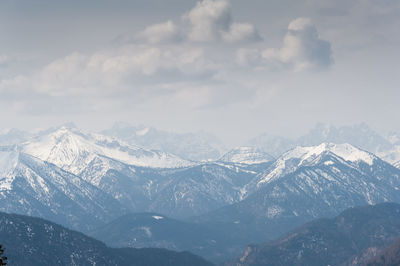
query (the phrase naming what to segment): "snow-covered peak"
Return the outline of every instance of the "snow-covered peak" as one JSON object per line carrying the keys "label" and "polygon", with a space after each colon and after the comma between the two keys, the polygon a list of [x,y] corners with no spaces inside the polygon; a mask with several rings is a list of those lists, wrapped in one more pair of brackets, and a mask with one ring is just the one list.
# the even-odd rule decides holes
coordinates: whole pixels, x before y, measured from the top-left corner
{"label": "snow-covered peak", "polygon": [[128,164],[140,166],[165,168],[186,166],[191,163],[175,156],[160,151],[148,150],[135,146],[129,145],[118,140],[98,134],[85,134],[74,128],[62,126],[55,130],[38,136],[31,141],[27,142],[22,145],[22,149],[26,153],[52,163],[64,169],[72,172],[78,174],[85,168],[87,164],[97,156],[105,156],[122,162]]}
{"label": "snow-covered peak", "polygon": [[[363,162],[371,166],[377,157],[370,153],[357,148],[349,144],[322,143],[321,145],[306,147],[299,146],[285,153],[274,162],[272,169],[259,183],[264,183],[289,173],[293,172],[301,166],[307,164],[317,164],[323,156],[329,154],[350,163]],[[334,162],[326,162],[325,165],[332,165]]]}
{"label": "snow-covered peak", "polygon": [[281,159],[288,160],[286,159],[298,158],[302,160],[300,161],[305,161],[320,155],[325,152],[330,152],[342,158],[347,161],[353,162],[357,162],[362,161],[372,166],[375,156],[365,151],[359,149],[349,144],[323,143],[317,146],[305,147],[297,147],[293,149],[282,155]]}
{"label": "snow-covered peak", "polygon": [[241,146],[243,147],[238,147],[233,149],[220,158],[219,160],[225,162],[230,162],[248,164],[256,164],[271,161],[275,159],[270,155],[262,150],[256,147],[246,146]]}

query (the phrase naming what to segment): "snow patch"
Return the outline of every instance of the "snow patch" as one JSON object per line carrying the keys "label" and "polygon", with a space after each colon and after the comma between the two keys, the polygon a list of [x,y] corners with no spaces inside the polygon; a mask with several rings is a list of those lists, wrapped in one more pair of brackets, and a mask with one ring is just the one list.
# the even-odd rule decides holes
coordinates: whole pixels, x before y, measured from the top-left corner
{"label": "snow patch", "polygon": [[161,220],[165,218],[161,216],[155,216],[157,215],[151,217],[155,219],[157,220]]}
{"label": "snow patch", "polygon": [[149,227],[140,227],[139,229],[144,231],[149,239],[150,238],[152,237],[152,233]]}
{"label": "snow patch", "polygon": [[271,219],[279,216],[283,211],[283,210],[280,206],[274,205],[275,206],[268,207],[267,212],[267,217]]}
{"label": "snow patch", "polygon": [[143,128],[145,129],[137,130],[136,133],[137,136],[142,136],[146,135],[149,131],[151,129],[147,128]]}

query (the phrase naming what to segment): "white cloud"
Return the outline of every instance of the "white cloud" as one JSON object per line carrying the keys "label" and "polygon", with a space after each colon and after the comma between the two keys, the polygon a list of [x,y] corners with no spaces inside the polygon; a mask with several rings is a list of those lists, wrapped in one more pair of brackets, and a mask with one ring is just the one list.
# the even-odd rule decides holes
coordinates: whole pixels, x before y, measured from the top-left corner
{"label": "white cloud", "polygon": [[261,39],[257,31],[253,25],[248,23],[237,23],[233,22],[229,0],[204,0],[197,3],[198,4],[183,17],[190,22],[190,30],[188,34],[188,39],[191,41],[198,42],[223,41],[231,43],[236,42],[253,41],[257,41]]}
{"label": "white cloud", "polygon": [[170,20],[164,23],[156,24],[146,27],[143,31],[139,32],[134,40],[152,44],[167,43],[175,43],[184,41],[195,42],[215,42],[220,41],[228,43],[253,42],[262,39],[253,24],[247,23],[238,23],[233,21],[232,17],[230,4],[228,0],[203,0],[196,3],[196,6],[182,16],[182,20],[181,25],[177,25]]}
{"label": "white cloud", "polygon": [[191,41],[199,41],[197,42],[212,41],[221,38],[221,34],[224,32],[228,32],[232,21],[230,7],[230,3],[226,0],[222,0],[218,1],[214,0],[204,0],[197,3],[195,7],[187,13],[184,17],[186,19],[190,22],[191,26],[188,36]]}
{"label": "white cloud", "polygon": [[328,41],[321,39],[315,26],[314,26],[309,18],[299,18],[294,20],[289,24],[287,33],[284,38],[283,45],[280,49],[266,49],[262,54],[264,59],[271,61],[275,61],[292,67],[297,71],[310,68],[323,68],[328,67],[333,63],[331,46]]}
{"label": "white cloud", "polygon": [[139,33],[137,37],[139,40],[144,41],[151,44],[166,43],[170,43],[177,42],[182,40],[182,35],[181,37],[180,29],[170,20],[166,22],[149,26]]}
{"label": "white cloud", "polygon": [[148,84],[153,84],[156,88],[158,83],[163,85],[174,82],[174,77],[181,80],[191,79],[195,80],[198,76],[204,79],[207,75],[211,75],[217,68],[214,62],[206,58],[202,49],[198,48],[187,48],[182,51],[179,47],[164,49],[153,47],[130,45],[110,51],[102,51],[89,55],[74,53],[50,63],[31,76],[19,76],[13,79],[1,80],[0,85],[0,92],[12,92],[19,93],[23,90],[28,90],[39,94],[57,97],[61,96],[88,95],[95,95],[111,93],[115,94],[119,91],[124,91],[128,93],[140,92],[142,87],[149,87]]}

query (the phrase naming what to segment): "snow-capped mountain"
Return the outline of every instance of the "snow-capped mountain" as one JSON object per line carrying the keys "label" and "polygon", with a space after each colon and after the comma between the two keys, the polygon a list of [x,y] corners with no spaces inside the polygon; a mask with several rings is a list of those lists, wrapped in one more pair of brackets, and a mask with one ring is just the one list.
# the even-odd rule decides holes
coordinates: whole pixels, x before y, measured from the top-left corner
{"label": "snow-capped mountain", "polygon": [[223,206],[237,202],[243,199],[243,187],[248,183],[255,178],[258,172],[247,167],[243,167],[236,165],[220,163],[207,163],[184,169],[179,169],[174,172],[170,172],[157,182],[150,184],[154,191],[150,206],[149,211],[161,213],[173,217],[181,218],[201,214],[218,208]]}
{"label": "snow-capped mountain", "polygon": [[370,153],[366,152],[348,144],[335,144],[326,143],[311,147],[298,147],[284,154],[279,158],[267,169],[245,187],[246,194],[243,201],[210,213],[201,218],[205,220],[249,224],[262,227],[261,234],[268,239],[281,233],[286,232],[295,226],[312,219],[335,215],[347,208],[355,206],[391,201],[400,203],[400,170]]}
{"label": "snow-capped mountain", "polygon": [[244,146],[240,147],[238,147],[233,149],[224,155],[219,159],[219,161],[228,162],[238,163],[249,164],[256,164],[268,162],[275,160],[272,156],[265,152],[261,149],[256,147]]}
{"label": "snow-capped mountain", "polygon": [[[258,186],[271,181],[276,178],[292,173],[302,166],[313,166],[324,156],[331,154],[338,158],[351,163],[358,163],[362,162],[372,166],[374,160],[377,159],[374,155],[365,151],[356,148],[349,144],[343,144],[323,143],[317,146],[305,147],[299,146],[285,153],[280,157],[274,163],[270,168],[273,171],[267,170],[268,173],[259,181]],[[324,165],[333,165],[334,161],[325,161]]]}
{"label": "snow-capped mountain", "polygon": [[99,156],[103,156],[115,159],[127,164],[140,166],[160,168],[170,168],[187,166],[193,164],[174,155],[159,151],[145,149],[123,143],[115,139],[97,134],[85,134],[75,128],[63,126],[52,131],[40,134],[29,141],[22,144],[22,150],[26,153],[56,165],[63,169],[71,172],[75,174],[80,174],[92,160]]}
{"label": "snow-capped mountain", "polygon": [[18,151],[16,147],[0,147],[0,211],[9,212],[42,217],[62,224],[75,229],[86,230],[102,224],[119,215],[125,213],[124,208],[114,199],[95,187],[86,182],[79,177],[65,171],[54,165]]}
{"label": "snow-capped mountain", "polygon": [[210,134],[202,132],[181,134],[164,131],[152,127],[144,126],[134,126],[124,123],[116,123],[112,128],[102,131],[102,134],[120,139],[130,144],[152,149],[160,150],[169,153],[174,154],[185,159],[195,161],[205,161],[218,159],[221,155],[221,153],[226,151],[226,149],[221,141],[216,137]]}
{"label": "snow-capped mountain", "polygon": [[175,217],[181,217],[194,215],[206,212],[241,200],[243,195],[242,188],[248,183],[255,178],[259,171],[248,166],[238,166],[233,164],[215,163],[207,163],[184,168],[168,169],[160,169],[139,167],[130,165],[102,156],[98,156],[87,165],[80,175],[84,179],[111,196],[132,212],[154,211]]}

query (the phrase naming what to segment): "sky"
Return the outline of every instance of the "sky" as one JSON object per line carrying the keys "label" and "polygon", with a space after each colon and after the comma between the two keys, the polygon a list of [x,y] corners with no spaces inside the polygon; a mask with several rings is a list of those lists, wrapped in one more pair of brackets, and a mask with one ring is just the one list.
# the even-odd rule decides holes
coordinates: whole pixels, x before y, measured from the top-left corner
{"label": "sky", "polygon": [[320,121],[340,126],[365,122],[380,132],[399,131],[400,97],[399,85],[400,79],[400,1],[394,0],[207,0],[91,0],[1,0],[0,6],[0,128],[13,128],[30,129],[43,128],[71,121],[84,129],[99,130],[110,127],[114,122],[123,121],[135,125],[144,124],[175,132],[204,131],[213,133],[229,143],[238,143],[262,133],[292,137],[303,134]]}

